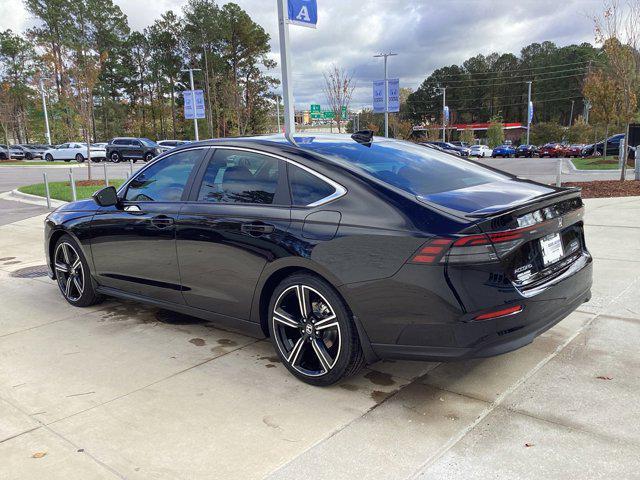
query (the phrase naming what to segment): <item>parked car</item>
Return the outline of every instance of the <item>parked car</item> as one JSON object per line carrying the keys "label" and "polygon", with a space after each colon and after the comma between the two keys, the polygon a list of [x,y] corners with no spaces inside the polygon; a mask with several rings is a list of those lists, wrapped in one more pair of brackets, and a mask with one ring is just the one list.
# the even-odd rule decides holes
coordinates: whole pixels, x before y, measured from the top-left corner
{"label": "parked car", "polygon": [[44,155],[44,152],[52,147],[51,145],[39,144],[21,144],[20,146],[22,147],[25,155],[25,159],[29,160],[33,159],[38,158],[42,159]]}
{"label": "parked car", "polygon": [[[57,160],[62,160],[66,162],[74,160],[79,163],[81,163],[85,161],[87,157],[87,147],[86,143],[75,142],[65,143],[49,149],[44,152],[44,160],[50,162]],[[106,152],[104,148],[92,144],[90,148],[91,157],[92,161],[97,161],[104,160],[106,156]]]}
{"label": "parked car", "polygon": [[175,148],[176,147],[191,143],[190,141],[180,140],[162,140],[157,142],[161,147]]}
{"label": "parked car", "polygon": [[116,163],[121,161],[132,160],[135,162],[140,159],[148,162],[156,156],[163,152],[163,148],[155,142],[147,138],[118,137],[109,141],[106,148],[106,155],[109,160]]}
{"label": "parked car", "polygon": [[7,146],[3,144],[0,144],[0,160],[7,160],[11,157],[10,156]]}
{"label": "parked car", "polygon": [[206,141],[173,149],[137,171],[117,190],[108,186],[87,199],[67,204],[49,215],[45,222],[46,260],[64,298],[72,305],[85,307],[96,303],[105,295],[146,302],[269,337],[282,364],[297,378],[314,385],[329,385],[381,358],[442,359],[448,360],[496,355],[522,347],[589,300],[592,281],[592,258],[585,245],[583,226],[584,209],[578,188],[559,188],[518,178],[427,147],[361,133],[353,138],[347,135],[298,134],[302,140],[293,144],[280,135]]}
{"label": "parked car", "polygon": [[515,149],[512,145],[503,144],[493,149],[492,154],[492,158],[500,157],[504,157],[507,158],[515,155]]}
{"label": "parked car", "polygon": [[531,158],[538,154],[538,148],[534,145],[528,144],[524,144],[517,147],[515,151],[515,157],[526,157]]}
{"label": "parked car", "polygon": [[427,143],[438,146],[448,153],[452,153],[461,156],[469,156],[470,149],[465,147],[460,147],[453,144],[449,142],[435,141],[428,141]]}
{"label": "parked car", "polygon": [[[581,157],[594,156],[600,156],[604,155],[604,140],[593,144],[583,146],[581,153]],[[624,138],[624,134],[617,134],[607,138],[607,155],[619,155],[620,151],[620,141]],[[628,146],[628,159],[635,159],[635,146]]]}
{"label": "parked car", "polygon": [[564,153],[564,156],[569,157],[577,157],[581,156],[582,150],[585,146],[582,144],[574,144],[567,146]]}
{"label": "parked car", "polygon": [[565,150],[561,144],[557,143],[548,143],[539,148],[539,154],[540,158],[547,157],[551,157],[555,158],[564,156]]}
{"label": "parked car", "polygon": [[451,144],[458,147],[469,148],[470,148],[469,144],[465,143],[467,142],[459,141],[452,141]]}
{"label": "parked car", "polygon": [[25,152],[24,148],[20,145],[10,145],[8,148],[9,154],[11,158],[20,160],[25,158]]}
{"label": "parked car", "polygon": [[474,145],[470,147],[470,156],[479,157],[489,157],[493,154],[493,149],[492,149],[486,145]]}

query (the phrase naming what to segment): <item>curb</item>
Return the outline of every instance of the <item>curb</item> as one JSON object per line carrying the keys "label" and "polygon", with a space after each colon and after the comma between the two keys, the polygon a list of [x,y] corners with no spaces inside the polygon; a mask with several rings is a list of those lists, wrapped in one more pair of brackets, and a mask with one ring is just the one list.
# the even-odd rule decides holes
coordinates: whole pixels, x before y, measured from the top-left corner
{"label": "curb", "polygon": [[8,165],[4,165],[0,162],[0,168],[46,168],[61,169],[78,168],[82,168],[86,164],[79,164],[75,161],[74,164],[68,165],[69,164],[61,165]]}
{"label": "curb", "polygon": [[[620,173],[621,169],[620,168],[612,169],[601,170],[587,169],[580,169],[576,167],[570,158],[565,158],[569,164],[570,168],[573,172],[589,174],[597,174],[614,173],[612,172]],[[627,167],[627,175],[630,171],[633,175],[635,169]]]}
{"label": "curb", "polygon": [[[0,198],[5,200],[14,201],[35,205],[47,207],[46,198],[39,196],[24,193],[19,191],[16,189],[11,191],[2,193],[0,194]],[[64,201],[53,199],[51,199],[51,208],[55,209],[59,207],[68,203]]]}

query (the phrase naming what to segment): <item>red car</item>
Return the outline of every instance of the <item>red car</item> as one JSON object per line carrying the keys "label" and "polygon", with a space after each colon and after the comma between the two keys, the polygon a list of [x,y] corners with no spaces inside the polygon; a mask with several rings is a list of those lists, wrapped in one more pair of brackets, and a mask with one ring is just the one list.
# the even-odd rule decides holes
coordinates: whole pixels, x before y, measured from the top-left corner
{"label": "red car", "polygon": [[580,157],[581,155],[582,150],[584,146],[583,144],[572,144],[574,145],[570,145],[566,148],[565,155],[567,157]]}
{"label": "red car", "polygon": [[539,157],[542,158],[546,156],[549,157],[561,157],[565,155],[565,148],[563,145],[556,143],[548,143],[539,148]]}

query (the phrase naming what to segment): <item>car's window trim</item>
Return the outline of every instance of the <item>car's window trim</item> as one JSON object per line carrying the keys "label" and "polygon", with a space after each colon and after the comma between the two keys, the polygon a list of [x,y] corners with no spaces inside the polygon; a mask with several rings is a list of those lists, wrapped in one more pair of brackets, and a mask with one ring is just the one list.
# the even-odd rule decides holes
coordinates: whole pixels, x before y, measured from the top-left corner
{"label": "car's window trim", "polygon": [[[220,145],[211,145],[214,154],[216,149],[226,149],[242,151],[269,156],[300,168],[315,176],[321,180],[327,183],[334,188],[334,193],[307,205],[294,206],[297,208],[312,208],[320,206],[335,200],[343,196],[347,193],[347,189],[337,182],[314,170],[306,166],[285,157],[273,153],[247,147],[243,147]],[[206,202],[195,200],[192,203],[204,204],[235,205],[239,205],[239,203],[231,202]],[[250,204],[257,206],[271,206],[267,204]],[[287,189],[290,190],[289,180],[287,183]],[[291,207],[294,207],[291,200]]]}
{"label": "car's window trim", "polygon": [[[193,185],[193,181],[199,170],[203,162],[208,160],[211,147],[209,146],[197,146],[190,148],[182,149],[178,151],[171,151],[157,157],[153,161],[148,163],[143,167],[128,178],[120,187],[117,191],[117,194],[123,203],[128,204],[132,203],[139,204],[170,203],[188,203],[184,198],[189,198]],[[190,151],[192,150],[208,150],[193,168],[186,183],[181,200],[174,202],[137,201],[126,200],[125,194],[131,181],[137,176],[156,163],[177,154],[180,154],[186,151]]]}

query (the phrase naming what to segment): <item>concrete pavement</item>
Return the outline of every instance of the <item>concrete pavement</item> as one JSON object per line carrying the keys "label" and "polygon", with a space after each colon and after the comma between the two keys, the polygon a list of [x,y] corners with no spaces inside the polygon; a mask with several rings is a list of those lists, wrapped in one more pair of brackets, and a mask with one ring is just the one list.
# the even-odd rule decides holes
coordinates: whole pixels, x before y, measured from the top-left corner
{"label": "concrete pavement", "polygon": [[63,301],[54,283],[45,277],[17,278],[22,269],[42,265],[42,216],[0,226],[0,479],[173,479],[177,478],[272,479],[387,479],[640,478],[639,350],[640,332],[640,198],[587,200],[586,238],[595,260],[594,299],[525,348],[499,357],[448,364],[390,361],[373,364],[357,376],[330,388],[313,388],[294,379],[278,362],[269,342],[232,333],[189,317],[112,299],[90,309],[74,309]]}

